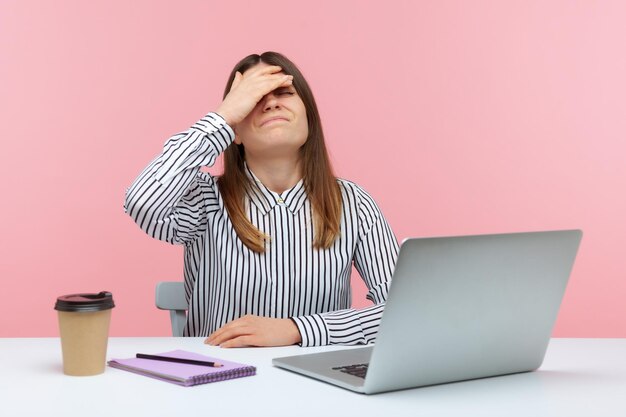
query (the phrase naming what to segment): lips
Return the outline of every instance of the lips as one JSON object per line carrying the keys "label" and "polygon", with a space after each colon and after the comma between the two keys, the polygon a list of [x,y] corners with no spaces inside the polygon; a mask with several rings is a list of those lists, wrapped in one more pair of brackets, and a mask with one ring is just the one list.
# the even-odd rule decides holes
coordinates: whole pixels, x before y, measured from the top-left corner
{"label": "lips", "polygon": [[261,126],[263,126],[268,123],[273,121],[278,120],[288,121],[288,119],[284,117],[282,117],[276,116],[278,117],[273,117],[266,120],[261,123]]}

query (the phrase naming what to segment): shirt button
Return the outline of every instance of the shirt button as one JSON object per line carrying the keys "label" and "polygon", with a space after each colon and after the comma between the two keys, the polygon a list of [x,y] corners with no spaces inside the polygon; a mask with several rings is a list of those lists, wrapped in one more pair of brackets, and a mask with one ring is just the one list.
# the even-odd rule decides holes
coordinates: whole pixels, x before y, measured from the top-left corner
{"label": "shirt button", "polygon": [[283,202],[284,204],[284,200],[282,198],[278,198],[278,202],[282,204]]}

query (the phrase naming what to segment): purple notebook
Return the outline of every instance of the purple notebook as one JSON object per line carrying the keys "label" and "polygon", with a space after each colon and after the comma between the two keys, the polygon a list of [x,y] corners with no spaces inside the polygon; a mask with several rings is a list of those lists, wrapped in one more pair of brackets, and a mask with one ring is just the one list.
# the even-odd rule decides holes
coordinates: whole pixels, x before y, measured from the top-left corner
{"label": "purple notebook", "polygon": [[256,367],[243,364],[210,357],[197,353],[180,350],[175,350],[168,352],[156,354],[161,356],[217,362],[223,365],[222,367],[213,367],[201,365],[193,365],[137,358],[123,359],[113,359],[108,362],[109,366],[165,381],[184,386],[190,386],[255,375]]}

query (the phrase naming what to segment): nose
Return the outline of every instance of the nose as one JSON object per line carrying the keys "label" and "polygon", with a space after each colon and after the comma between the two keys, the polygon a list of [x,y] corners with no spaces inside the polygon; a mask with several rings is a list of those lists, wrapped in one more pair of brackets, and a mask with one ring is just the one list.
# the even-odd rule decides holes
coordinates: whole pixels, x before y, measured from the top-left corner
{"label": "nose", "polygon": [[274,92],[270,92],[264,97],[263,108],[265,112],[273,109],[277,109],[280,108],[279,100],[278,99],[273,93]]}

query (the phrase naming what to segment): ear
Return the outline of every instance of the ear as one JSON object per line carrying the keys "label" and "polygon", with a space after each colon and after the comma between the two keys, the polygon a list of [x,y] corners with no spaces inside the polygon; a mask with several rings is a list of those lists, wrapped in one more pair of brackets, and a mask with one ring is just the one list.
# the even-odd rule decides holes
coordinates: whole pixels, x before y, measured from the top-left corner
{"label": "ear", "polygon": [[239,136],[239,135],[236,134],[236,132],[235,132],[235,136],[234,143],[238,145],[242,144],[242,142]]}

